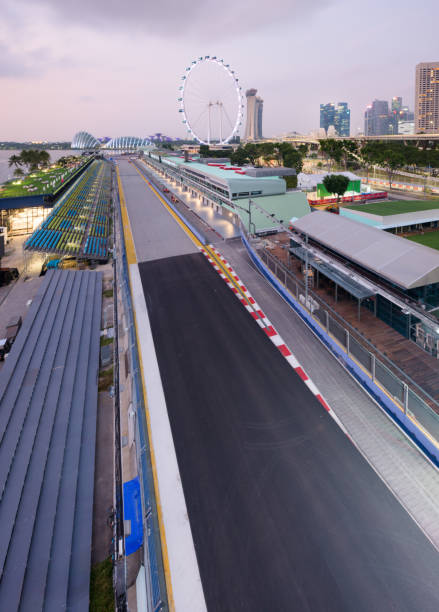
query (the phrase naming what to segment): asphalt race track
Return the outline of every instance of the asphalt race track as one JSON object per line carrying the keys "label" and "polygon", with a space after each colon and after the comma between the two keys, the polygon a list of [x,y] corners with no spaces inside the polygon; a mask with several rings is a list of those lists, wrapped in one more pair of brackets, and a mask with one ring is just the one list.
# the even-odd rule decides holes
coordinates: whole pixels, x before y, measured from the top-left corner
{"label": "asphalt race track", "polygon": [[208,611],[288,612],[293,611],[437,612],[439,605],[439,555],[421,531],[279,353],[202,255],[198,253],[147,261],[139,264],[173,435]]}

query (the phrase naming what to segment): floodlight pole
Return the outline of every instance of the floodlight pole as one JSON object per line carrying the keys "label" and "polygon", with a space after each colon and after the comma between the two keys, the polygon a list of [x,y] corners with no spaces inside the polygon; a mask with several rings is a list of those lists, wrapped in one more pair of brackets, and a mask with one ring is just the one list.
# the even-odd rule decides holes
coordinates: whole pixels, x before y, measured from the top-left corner
{"label": "floodlight pole", "polygon": [[305,307],[308,308],[308,234],[305,234],[305,242],[306,246],[305,259]]}
{"label": "floodlight pole", "polygon": [[[252,235],[254,235],[256,234],[255,229],[255,225],[253,221],[252,223],[251,214],[252,211],[251,206],[254,204],[252,200],[250,198],[249,200],[249,207],[248,211],[249,217],[249,232],[254,234]],[[253,231],[252,233],[251,227],[253,224]]]}

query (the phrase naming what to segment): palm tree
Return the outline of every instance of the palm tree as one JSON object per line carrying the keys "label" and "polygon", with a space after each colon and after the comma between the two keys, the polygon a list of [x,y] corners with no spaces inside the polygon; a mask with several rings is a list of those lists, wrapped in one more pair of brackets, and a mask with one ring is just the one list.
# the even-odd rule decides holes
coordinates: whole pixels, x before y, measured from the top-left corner
{"label": "palm tree", "polygon": [[20,156],[18,156],[14,154],[14,155],[11,156],[8,161],[8,165],[9,167],[14,166],[18,169],[22,164],[23,162]]}

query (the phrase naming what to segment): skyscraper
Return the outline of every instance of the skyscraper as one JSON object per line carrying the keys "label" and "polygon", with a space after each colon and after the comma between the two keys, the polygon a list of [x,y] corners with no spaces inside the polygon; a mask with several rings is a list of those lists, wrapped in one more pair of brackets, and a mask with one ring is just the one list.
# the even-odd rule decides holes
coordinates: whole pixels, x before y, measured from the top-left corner
{"label": "skyscraper", "polygon": [[330,125],[335,126],[335,103],[328,103],[326,104],[320,104],[320,128],[325,129],[326,134]]}
{"label": "skyscraper", "polygon": [[416,70],[415,110],[415,133],[439,133],[439,62],[425,62],[417,65]]}
{"label": "skyscraper", "polygon": [[392,97],[391,108],[391,125],[392,133],[397,134],[402,134],[413,133],[413,127],[409,124],[414,122],[414,112],[409,110],[408,106],[404,106],[403,103],[402,97]]}
{"label": "skyscraper", "polygon": [[335,119],[335,124],[334,124],[337,134],[342,137],[350,137],[350,110],[346,102],[339,102],[336,108]]}
{"label": "skyscraper", "polygon": [[364,132],[366,136],[381,135],[385,135],[397,133],[397,123],[392,113],[389,113],[389,106],[387,101],[378,100],[374,100],[372,104],[368,106],[365,112],[365,125]]}
{"label": "skyscraper", "polygon": [[392,112],[399,113],[402,107],[402,97],[393,97],[392,99],[391,108]]}
{"label": "skyscraper", "polygon": [[256,96],[257,90],[255,89],[250,89],[246,91],[247,105],[247,115],[245,135],[245,140],[256,140],[262,138],[262,125],[263,105],[263,101],[260,97]]}
{"label": "skyscraper", "polygon": [[324,129],[327,134],[330,126],[334,126],[335,131],[338,136],[346,137],[350,136],[350,111],[346,102],[339,102],[336,106],[334,103],[320,104],[320,128]]}
{"label": "skyscraper", "polygon": [[257,131],[258,135],[257,138],[261,139],[263,138],[262,129],[263,107],[263,99],[259,97],[256,98],[257,108]]}

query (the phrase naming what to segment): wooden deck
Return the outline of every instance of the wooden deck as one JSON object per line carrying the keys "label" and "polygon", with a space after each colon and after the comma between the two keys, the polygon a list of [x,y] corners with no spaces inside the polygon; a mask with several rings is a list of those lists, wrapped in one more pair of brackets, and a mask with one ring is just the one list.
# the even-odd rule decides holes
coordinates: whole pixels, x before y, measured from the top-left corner
{"label": "wooden deck", "polygon": [[[339,287],[337,302],[335,300],[335,292],[333,282],[321,277],[318,289],[315,285],[311,290],[317,295],[365,338],[439,403],[439,360],[427,353],[412,341],[404,337],[380,319],[365,307],[361,307],[361,317],[358,321],[358,302]],[[272,242],[273,247],[268,250],[291,269],[292,273],[302,281],[301,263],[293,257],[288,263],[288,252],[284,247],[289,244],[289,238],[287,234],[274,236]]]}

